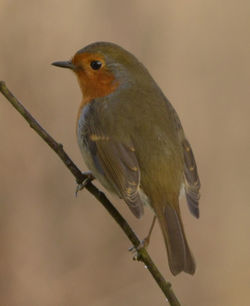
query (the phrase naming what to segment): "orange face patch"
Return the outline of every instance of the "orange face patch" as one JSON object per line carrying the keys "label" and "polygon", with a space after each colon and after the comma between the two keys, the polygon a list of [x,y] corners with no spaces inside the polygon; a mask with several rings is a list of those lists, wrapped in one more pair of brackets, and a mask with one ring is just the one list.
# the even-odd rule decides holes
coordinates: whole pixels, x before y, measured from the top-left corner
{"label": "orange face patch", "polygon": [[[73,56],[72,62],[76,67],[75,73],[77,74],[79,84],[82,90],[83,96],[83,104],[86,104],[92,100],[99,97],[103,97],[108,95],[114,91],[117,87],[118,83],[115,79],[115,77],[111,71],[107,69],[103,56],[99,54],[85,53],[80,53]],[[98,68],[93,65],[93,62],[98,62],[101,68],[96,69],[94,68]]]}

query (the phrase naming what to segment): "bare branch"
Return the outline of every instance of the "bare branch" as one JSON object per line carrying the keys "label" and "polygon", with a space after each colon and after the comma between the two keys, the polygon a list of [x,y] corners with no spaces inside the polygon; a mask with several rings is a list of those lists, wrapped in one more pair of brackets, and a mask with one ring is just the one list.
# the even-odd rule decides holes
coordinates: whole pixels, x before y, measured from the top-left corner
{"label": "bare branch", "polygon": [[[7,87],[3,81],[0,81],[0,91],[12,105],[24,118],[29,124],[43,139],[54,151],[58,155],[65,165],[71,172],[75,178],[78,184],[82,183],[86,177],[77,167],[64,150],[63,145],[56,142],[47,132],[34,118],[17,99],[10,91]],[[85,187],[105,208],[118,224],[134,246],[136,248],[140,245],[140,241],[125,219],[121,215],[118,211],[108,199],[104,193],[99,190],[90,182]],[[148,254],[147,250],[144,248],[139,248],[138,253],[137,260],[142,261],[157,283],[163,292],[171,306],[181,306],[171,287],[171,284],[165,280],[160,272]]]}

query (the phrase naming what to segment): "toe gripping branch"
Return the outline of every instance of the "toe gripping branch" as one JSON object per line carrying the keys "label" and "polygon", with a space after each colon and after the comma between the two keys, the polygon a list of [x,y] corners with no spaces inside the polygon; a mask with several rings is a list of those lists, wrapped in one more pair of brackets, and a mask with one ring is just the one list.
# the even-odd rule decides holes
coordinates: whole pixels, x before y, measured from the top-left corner
{"label": "toe gripping branch", "polygon": [[77,197],[79,191],[80,191],[85,188],[87,184],[95,179],[95,178],[91,172],[83,172],[82,175],[82,182],[77,182],[77,188],[76,186],[75,196]]}

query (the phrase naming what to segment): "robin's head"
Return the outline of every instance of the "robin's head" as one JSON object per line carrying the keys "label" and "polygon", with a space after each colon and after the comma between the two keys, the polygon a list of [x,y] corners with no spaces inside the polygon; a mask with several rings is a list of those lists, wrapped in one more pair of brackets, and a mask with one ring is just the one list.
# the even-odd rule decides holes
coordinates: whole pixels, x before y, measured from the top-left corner
{"label": "robin's head", "polygon": [[106,96],[112,93],[119,87],[123,87],[130,86],[131,83],[135,82],[139,75],[143,74],[145,79],[145,73],[148,74],[147,71],[141,63],[130,53],[116,44],[105,42],[97,42],[87,46],[77,52],[70,61],[60,62],[54,62],[53,65],[73,70],[76,74],[84,96],[84,100],[89,101],[95,98]]}

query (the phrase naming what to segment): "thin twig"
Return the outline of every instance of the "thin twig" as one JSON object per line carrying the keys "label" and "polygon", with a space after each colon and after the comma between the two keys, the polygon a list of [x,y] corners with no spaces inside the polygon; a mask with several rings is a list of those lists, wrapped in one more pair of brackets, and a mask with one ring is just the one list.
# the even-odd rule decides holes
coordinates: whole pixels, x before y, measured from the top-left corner
{"label": "thin twig", "polygon": [[[34,118],[17,99],[10,91],[7,87],[3,81],[0,81],[0,91],[12,105],[25,119],[29,124],[43,139],[55,152],[60,158],[64,162],[65,166],[69,169],[75,178],[78,184],[82,183],[86,177],[77,167],[64,150],[63,145],[56,142],[47,132]],[[136,235],[127,222],[113,205],[108,199],[104,193],[99,190],[90,182],[85,187],[106,209],[109,213],[115,220],[127,236],[136,249],[140,245],[140,241]],[[153,262],[145,248],[139,248],[138,253],[137,260],[142,261],[149,271],[163,292],[171,306],[181,306],[171,287],[171,284],[164,279],[162,275]]]}

